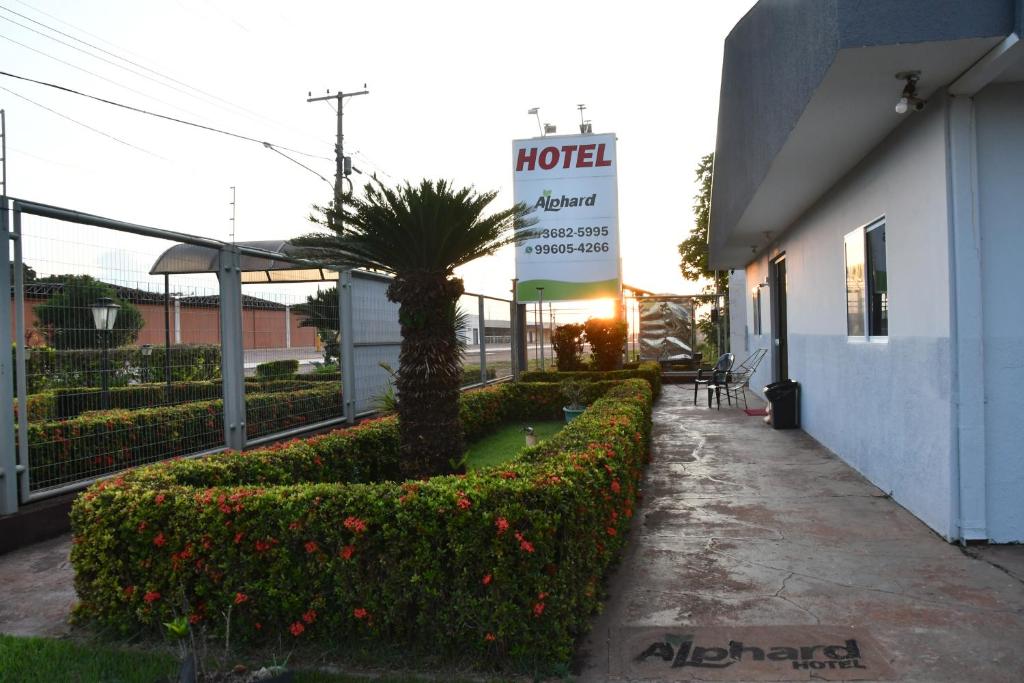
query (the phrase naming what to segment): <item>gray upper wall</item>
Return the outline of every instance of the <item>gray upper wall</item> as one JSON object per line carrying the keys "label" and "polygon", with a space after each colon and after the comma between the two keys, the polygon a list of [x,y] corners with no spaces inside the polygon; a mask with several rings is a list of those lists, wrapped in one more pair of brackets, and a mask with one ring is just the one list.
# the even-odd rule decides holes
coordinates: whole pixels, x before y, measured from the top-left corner
{"label": "gray upper wall", "polygon": [[738,224],[821,83],[841,51],[858,48],[1008,36],[1022,22],[1024,0],[760,0],[734,28],[725,41],[711,212],[712,261],[731,230]]}

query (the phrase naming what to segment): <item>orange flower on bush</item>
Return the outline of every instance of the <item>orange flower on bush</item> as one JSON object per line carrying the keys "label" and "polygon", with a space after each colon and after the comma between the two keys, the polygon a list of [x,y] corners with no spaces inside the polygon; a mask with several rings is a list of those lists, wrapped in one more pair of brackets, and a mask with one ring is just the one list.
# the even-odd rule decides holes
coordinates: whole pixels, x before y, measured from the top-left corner
{"label": "orange flower on bush", "polygon": [[538,602],[534,604],[532,611],[535,617],[540,617],[543,613],[545,609],[545,602]]}
{"label": "orange flower on bush", "polygon": [[307,553],[308,554],[315,553],[318,549],[318,544],[314,541],[310,540],[305,543],[304,547]]}
{"label": "orange flower on bush", "polygon": [[459,493],[460,497],[457,501],[457,506],[461,509],[465,510],[470,508],[472,504],[470,500],[464,496],[461,492]]}
{"label": "orange flower on bush", "polygon": [[609,536],[613,536],[613,537],[617,535],[616,529],[612,527],[608,526],[610,527],[607,527],[606,532]]}
{"label": "orange flower on bush", "polygon": [[353,609],[353,616],[356,618],[361,620],[366,618],[370,615],[367,610],[361,607]]}
{"label": "orange flower on bush", "polygon": [[489,585],[492,581],[492,575],[488,573],[482,578],[482,584],[485,586]]}
{"label": "orange flower on bush", "polygon": [[234,600],[234,604],[241,604],[248,601],[249,597],[245,594],[241,592],[236,592]]}
{"label": "orange flower on bush", "polygon": [[310,624],[314,623],[317,617],[317,613],[314,609],[310,609],[302,615],[302,619],[305,623]]}
{"label": "orange flower on bush", "polygon": [[160,493],[156,495],[154,500],[157,505],[162,505],[165,499],[165,494],[161,493]]}
{"label": "orange flower on bush", "polygon": [[158,547],[162,547],[165,545],[166,541],[164,534],[160,531],[153,539],[153,544]]}
{"label": "orange flower on bush", "polygon": [[203,617],[201,614],[194,613],[189,616],[188,620],[190,624],[194,625],[202,621]]}
{"label": "orange flower on bush", "polygon": [[354,546],[351,545],[347,545],[342,548],[340,555],[345,560],[351,559],[354,553]]}
{"label": "orange flower on bush", "polygon": [[155,591],[151,591],[146,593],[143,598],[146,603],[153,603],[161,598],[161,594]]}
{"label": "orange flower on bush", "polygon": [[487,632],[484,637],[485,641],[491,642],[495,641],[496,637],[495,636],[492,632]]}
{"label": "orange flower on bush", "polygon": [[509,524],[507,520],[503,517],[498,517],[495,522],[497,529],[498,536],[504,533],[509,529]]}
{"label": "orange flower on bush", "polygon": [[130,598],[132,597],[135,591],[135,585],[130,585],[123,588],[123,593],[125,597]]}
{"label": "orange flower on bush", "polygon": [[348,516],[343,523],[346,529],[355,533],[364,533],[367,529],[367,524],[362,520],[353,516]]}
{"label": "orange flower on bush", "polygon": [[621,491],[621,487],[617,479],[613,479],[610,487],[613,492],[617,494]]}
{"label": "orange flower on bush", "polygon": [[299,621],[295,621],[289,628],[289,630],[294,637],[299,637],[305,630],[305,626]]}

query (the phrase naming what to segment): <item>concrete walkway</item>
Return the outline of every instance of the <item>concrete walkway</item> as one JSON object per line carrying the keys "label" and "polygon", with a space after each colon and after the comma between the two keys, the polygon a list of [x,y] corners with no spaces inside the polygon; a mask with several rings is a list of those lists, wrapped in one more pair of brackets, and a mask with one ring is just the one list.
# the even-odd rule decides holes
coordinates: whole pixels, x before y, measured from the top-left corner
{"label": "concrete walkway", "polygon": [[1024,545],[965,551],[944,541],[804,432],[775,430],[735,408],[717,410],[693,406],[692,386],[670,385],[655,408],[653,460],[645,476],[643,505],[634,519],[628,552],[612,579],[609,603],[581,648],[575,669],[583,680],[797,680],[1024,681]]}

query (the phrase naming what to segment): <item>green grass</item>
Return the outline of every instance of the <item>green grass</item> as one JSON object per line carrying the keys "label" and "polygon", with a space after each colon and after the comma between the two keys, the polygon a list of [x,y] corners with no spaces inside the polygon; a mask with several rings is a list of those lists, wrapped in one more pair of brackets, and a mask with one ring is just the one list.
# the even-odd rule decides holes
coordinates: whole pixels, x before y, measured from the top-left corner
{"label": "green grass", "polygon": [[489,467],[500,464],[510,459],[519,453],[525,446],[525,436],[522,429],[526,426],[533,427],[538,438],[541,442],[551,437],[558,432],[565,426],[563,421],[540,421],[527,423],[519,422],[509,423],[493,434],[478,441],[470,446],[466,455],[466,465],[469,470],[485,467]]}
{"label": "green grass", "polygon": [[68,641],[42,638],[24,638],[0,634],[0,680],[22,683],[49,683],[59,681],[69,683],[149,683],[168,680],[177,673],[178,661],[172,654],[132,651],[96,645],[83,646]]}
{"label": "green grass", "polygon": [[[178,681],[178,659],[171,654],[141,650],[132,650],[90,643],[82,644],[59,639],[19,637],[0,634],[0,683],[170,683]],[[294,683],[366,683],[366,676],[354,676],[314,671],[296,671]],[[422,683],[422,677],[391,677],[373,678],[374,683]]]}

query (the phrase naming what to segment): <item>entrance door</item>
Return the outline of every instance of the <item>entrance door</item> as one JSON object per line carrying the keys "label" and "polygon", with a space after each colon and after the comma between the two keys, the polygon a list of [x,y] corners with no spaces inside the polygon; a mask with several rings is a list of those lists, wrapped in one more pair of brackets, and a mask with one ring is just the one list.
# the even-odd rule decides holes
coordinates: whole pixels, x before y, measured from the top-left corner
{"label": "entrance door", "polygon": [[774,339],[773,368],[773,381],[779,381],[789,379],[788,368],[787,300],[787,281],[785,255],[782,255],[772,262],[771,267],[772,319],[772,328]]}

